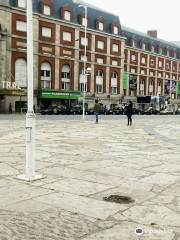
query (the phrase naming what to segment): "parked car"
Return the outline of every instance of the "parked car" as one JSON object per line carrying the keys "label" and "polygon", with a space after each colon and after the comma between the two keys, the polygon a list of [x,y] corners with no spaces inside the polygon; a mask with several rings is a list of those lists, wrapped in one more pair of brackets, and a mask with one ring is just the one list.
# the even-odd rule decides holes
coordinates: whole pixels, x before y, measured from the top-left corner
{"label": "parked car", "polygon": [[80,105],[76,105],[74,106],[70,109],[69,114],[77,115],[81,115],[83,112],[82,106]]}
{"label": "parked car", "polygon": [[173,114],[173,110],[171,109],[169,109],[165,108],[165,109],[160,111],[160,115],[169,115]]}
{"label": "parked car", "polygon": [[158,111],[152,107],[150,107],[144,111],[143,114],[148,115],[154,114],[158,114],[160,112]]}
{"label": "parked car", "polygon": [[50,106],[46,108],[41,110],[41,114],[44,115],[51,115],[55,113],[53,112],[57,110],[54,108],[56,108],[58,107]]}
{"label": "parked car", "polygon": [[180,108],[178,108],[175,112],[176,115],[180,115]]}

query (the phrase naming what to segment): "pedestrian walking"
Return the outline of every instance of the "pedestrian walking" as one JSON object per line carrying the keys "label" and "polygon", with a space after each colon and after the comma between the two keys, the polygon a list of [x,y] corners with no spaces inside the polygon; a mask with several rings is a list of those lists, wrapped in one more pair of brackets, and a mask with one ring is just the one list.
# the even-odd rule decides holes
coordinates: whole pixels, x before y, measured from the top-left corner
{"label": "pedestrian walking", "polygon": [[94,111],[96,118],[96,123],[97,125],[99,118],[98,120],[98,116],[100,111],[100,103],[99,105],[98,100],[95,100]]}
{"label": "pedestrian walking", "polygon": [[129,101],[129,103],[126,110],[126,114],[128,119],[128,126],[131,125],[132,125],[132,119],[133,109],[133,105],[132,101]]}
{"label": "pedestrian walking", "polygon": [[9,103],[9,113],[12,113],[12,105],[13,104]]}

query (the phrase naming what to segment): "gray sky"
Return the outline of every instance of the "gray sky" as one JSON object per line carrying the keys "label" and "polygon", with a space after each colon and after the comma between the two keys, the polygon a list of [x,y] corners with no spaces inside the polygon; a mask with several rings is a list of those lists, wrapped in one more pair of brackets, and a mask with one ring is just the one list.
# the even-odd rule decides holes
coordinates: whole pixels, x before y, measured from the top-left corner
{"label": "gray sky", "polygon": [[180,41],[180,0],[84,0],[84,1],[99,7],[110,12],[117,14],[120,18],[121,24],[127,27],[146,33],[147,30],[156,29],[158,30],[158,37],[168,41]]}

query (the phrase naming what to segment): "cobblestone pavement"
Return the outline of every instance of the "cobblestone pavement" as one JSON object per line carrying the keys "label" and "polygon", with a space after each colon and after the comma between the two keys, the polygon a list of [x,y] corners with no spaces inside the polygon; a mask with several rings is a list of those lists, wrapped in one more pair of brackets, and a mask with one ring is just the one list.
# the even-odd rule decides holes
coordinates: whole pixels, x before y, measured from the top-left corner
{"label": "cobblestone pavement", "polygon": [[[83,123],[80,116],[37,116],[36,153],[36,166],[37,172],[42,173],[45,178],[34,182],[25,182],[15,179],[18,174],[24,173],[25,157],[25,115],[0,115],[0,240],[103,240],[162,240],[180,240],[180,137],[180,116],[133,116],[133,126],[127,127],[125,116],[101,116],[99,124],[94,124],[94,117],[89,115]],[[134,201],[128,204],[121,204],[104,201],[103,198],[115,194],[131,197]],[[140,236],[135,234],[135,228],[142,228],[144,233]]]}

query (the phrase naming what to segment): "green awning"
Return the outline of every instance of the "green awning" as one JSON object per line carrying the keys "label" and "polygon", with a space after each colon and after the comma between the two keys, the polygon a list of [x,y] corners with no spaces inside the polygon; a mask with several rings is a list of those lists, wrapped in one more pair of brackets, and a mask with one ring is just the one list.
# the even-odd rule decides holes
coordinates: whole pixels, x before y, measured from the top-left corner
{"label": "green awning", "polygon": [[66,99],[77,100],[81,95],[79,91],[65,91],[49,90],[40,90],[39,93],[39,98],[44,99]]}

